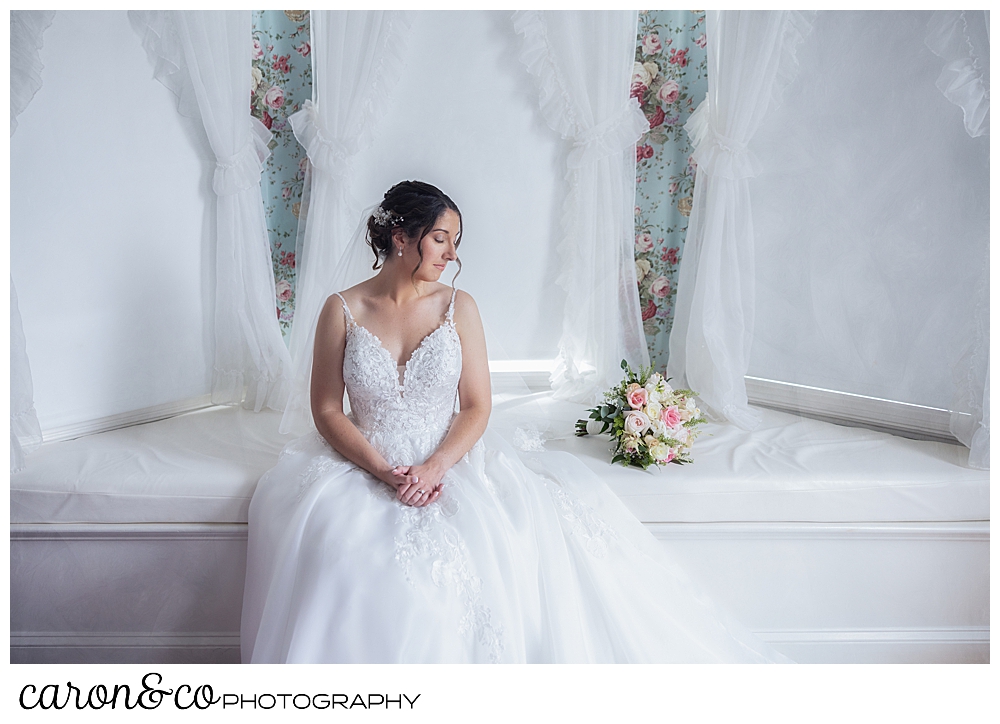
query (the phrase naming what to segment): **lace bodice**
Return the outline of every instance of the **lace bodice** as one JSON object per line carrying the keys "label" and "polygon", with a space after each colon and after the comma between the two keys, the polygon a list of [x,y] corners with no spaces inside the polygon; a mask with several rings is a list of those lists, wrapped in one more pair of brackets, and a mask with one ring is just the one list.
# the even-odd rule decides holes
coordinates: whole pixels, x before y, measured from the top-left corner
{"label": "lace bodice", "polygon": [[455,297],[454,291],[443,322],[422,340],[404,366],[402,376],[398,375],[396,362],[378,338],[364,327],[356,323],[344,298],[340,295],[347,325],[343,373],[355,423],[369,441],[391,465],[409,465],[423,463],[443,440],[454,417],[462,365],[461,342],[453,321]]}

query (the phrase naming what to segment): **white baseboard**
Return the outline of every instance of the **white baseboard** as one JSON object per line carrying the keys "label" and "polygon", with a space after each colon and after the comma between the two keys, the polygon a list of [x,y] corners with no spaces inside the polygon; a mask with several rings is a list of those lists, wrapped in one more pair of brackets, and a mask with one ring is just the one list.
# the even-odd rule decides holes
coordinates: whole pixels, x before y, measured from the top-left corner
{"label": "white baseboard", "polygon": [[884,664],[919,663],[926,664],[962,663],[990,663],[990,633],[988,627],[955,627],[940,628],[890,628],[876,629],[776,630],[755,632],[759,637],[798,663],[861,663]]}
{"label": "white baseboard", "polygon": [[[949,627],[945,628],[915,628],[788,630],[756,631],[758,636],[801,663],[989,663],[989,627]],[[181,633],[149,632],[123,633],[33,632],[11,632],[11,663],[83,662],[92,663],[138,662],[147,663],[233,663],[239,661],[240,638],[238,632],[203,632]]]}
{"label": "white baseboard", "polygon": [[98,433],[165,419],[188,412],[213,406],[210,393],[196,397],[143,408],[100,418],[51,427],[43,429],[43,442],[47,443],[72,439]]}

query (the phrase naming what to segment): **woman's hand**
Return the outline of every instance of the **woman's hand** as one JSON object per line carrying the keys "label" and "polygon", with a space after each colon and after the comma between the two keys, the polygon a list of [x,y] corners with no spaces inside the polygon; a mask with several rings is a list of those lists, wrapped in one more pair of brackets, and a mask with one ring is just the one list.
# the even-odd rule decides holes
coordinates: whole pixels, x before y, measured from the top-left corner
{"label": "woman's hand", "polygon": [[423,507],[437,500],[443,489],[443,471],[433,464],[426,463],[422,465],[399,466],[390,471],[396,482],[397,498],[405,504],[417,507]]}

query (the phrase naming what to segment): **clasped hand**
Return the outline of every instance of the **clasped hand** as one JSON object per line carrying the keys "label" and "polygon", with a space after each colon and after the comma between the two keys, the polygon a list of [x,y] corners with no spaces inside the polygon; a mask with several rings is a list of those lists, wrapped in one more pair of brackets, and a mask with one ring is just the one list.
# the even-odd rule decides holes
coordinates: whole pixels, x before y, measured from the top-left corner
{"label": "clasped hand", "polygon": [[443,488],[442,473],[432,466],[424,465],[413,465],[409,466],[397,466],[391,470],[392,479],[390,483],[396,488],[396,498],[405,504],[417,507],[423,507],[433,502],[439,498]]}

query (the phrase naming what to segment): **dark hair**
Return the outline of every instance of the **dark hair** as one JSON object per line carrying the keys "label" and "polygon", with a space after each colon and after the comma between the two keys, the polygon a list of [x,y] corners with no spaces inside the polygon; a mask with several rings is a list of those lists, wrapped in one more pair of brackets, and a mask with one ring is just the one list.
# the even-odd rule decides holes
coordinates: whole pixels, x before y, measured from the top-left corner
{"label": "dark hair", "polygon": [[[459,232],[455,240],[456,249],[460,243],[462,234],[462,215],[454,201],[437,187],[420,181],[404,181],[395,185],[386,192],[380,207],[393,219],[388,223],[380,224],[373,214],[367,221],[367,241],[376,256],[372,268],[377,270],[392,251],[392,232],[399,227],[410,238],[420,240],[434,228],[434,224],[447,209],[453,211],[459,216]],[[418,252],[422,261],[422,250],[418,244]],[[462,262],[456,258],[460,272]]]}

